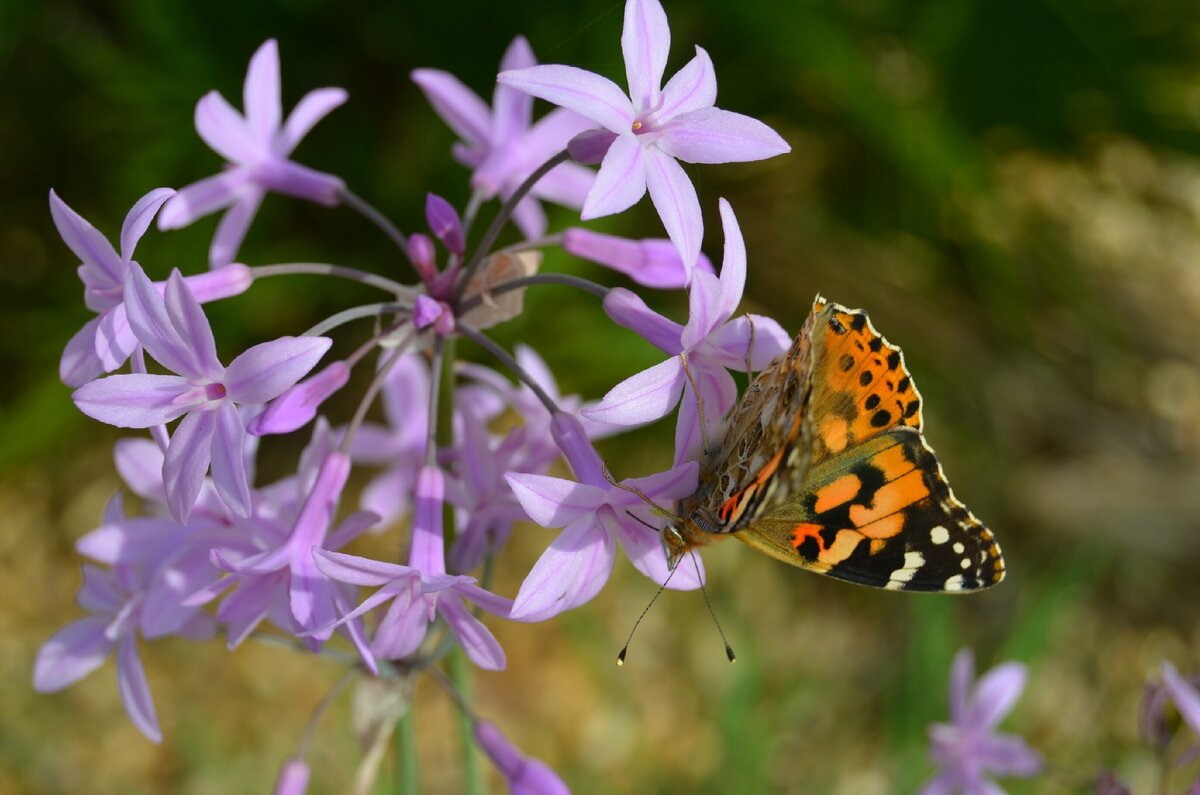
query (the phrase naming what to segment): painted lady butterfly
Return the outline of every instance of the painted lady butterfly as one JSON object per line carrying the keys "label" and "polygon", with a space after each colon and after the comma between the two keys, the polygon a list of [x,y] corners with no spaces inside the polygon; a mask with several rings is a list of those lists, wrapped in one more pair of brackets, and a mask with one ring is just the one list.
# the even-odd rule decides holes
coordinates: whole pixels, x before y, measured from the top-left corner
{"label": "painted lady butterfly", "polygon": [[666,529],[663,537],[672,569],[688,550],[729,535],[789,564],[859,584],[896,590],[960,592],[982,589],[1000,582],[1006,574],[1001,552],[992,534],[953,494],[936,457],[922,435],[921,398],[905,366],[902,353],[875,330],[864,311],[848,309],[819,297],[790,350],[771,362],[751,384],[731,416],[723,441],[702,467],[699,489],[679,507],[682,521]]}

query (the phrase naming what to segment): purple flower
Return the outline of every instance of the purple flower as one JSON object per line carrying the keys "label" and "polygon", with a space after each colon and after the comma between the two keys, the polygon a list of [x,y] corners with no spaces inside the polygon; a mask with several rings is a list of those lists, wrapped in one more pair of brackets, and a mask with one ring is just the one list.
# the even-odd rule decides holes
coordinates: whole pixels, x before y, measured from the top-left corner
{"label": "purple flower", "polygon": [[161,296],[138,265],[131,262],[125,285],[128,320],[139,342],[153,358],[176,375],[134,373],[109,376],[84,385],[72,394],[77,406],[88,416],[118,427],[145,428],[162,425],[183,416],[170,441],[162,467],[168,505],[176,519],[186,521],[210,467],[217,492],[228,507],[242,517],[250,514],[250,491],[243,453],[246,431],[237,406],[261,404],[279,396],[313,368],[332,342],[324,337],[282,338],[252,347],[224,367],[218,359],[209,322],[177,270],[173,271]]}
{"label": "purple flower", "polygon": [[281,768],[278,780],[273,795],[303,795],[307,791],[310,775],[310,768],[302,758],[294,758],[288,760]]}
{"label": "purple flower", "polygon": [[[563,149],[571,138],[589,126],[588,120],[567,110],[556,110],[531,125],[532,97],[504,85],[496,85],[491,110],[482,99],[449,73],[434,69],[417,69],[412,74],[412,79],[425,94],[435,110],[463,141],[452,149],[455,159],[473,170],[471,184],[486,200],[496,196],[506,199],[543,163]],[[596,176],[592,171],[572,163],[563,163],[544,176],[516,208],[513,221],[527,238],[536,238],[544,235],[547,220],[538,200],[546,200],[577,209],[581,207]],[[501,71],[535,66],[537,61],[526,40],[518,35],[508,47],[501,62]]]}
{"label": "purple flower", "polygon": [[1180,676],[1174,665],[1169,662],[1163,662],[1163,669],[1164,685],[1181,716],[1195,735],[1200,736],[1200,693],[1184,677]]}
{"label": "purple flower", "polygon": [[181,189],[164,207],[158,221],[160,230],[179,228],[218,210],[229,207],[219,225],[210,248],[210,265],[214,268],[233,261],[265,193],[272,191],[328,205],[336,204],[344,185],[340,178],[293,163],[288,156],[318,121],[348,98],[341,88],[314,89],[303,97],[286,120],[282,120],[279,55],[275,39],[263,43],[251,59],[244,84],[244,115],[239,113],[216,91],[209,92],[197,103],[194,120],[198,134],[215,151],[229,161],[229,169]]}
{"label": "purple flower", "polygon": [[[98,315],[73,336],[68,343],[60,361],[60,379],[70,387],[79,387],[103,374],[121,368],[138,343],[125,315],[124,296],[126,275],[133,260],[134,249],[162,204],[175,193],[170,189],[158,188],[143,196],[129,211],[122,226],[120,255],[97,229],[76,213],[51,190],[49,200],[52,217],[62,239],[82,263],[76,271],[85,286],[84,303]],[[241,265],[231,265],[209,273],[185,278],[189,288],[200,304],[246,291],[253,279],[249,269]]]}
{"label": "purple flower", "polygon": [[569,795],[569,790],[563,781],[544,763],[540,760],[526,756],[507,739],[493,723],[480,720],[474,723],[475,740],[503,775],[512,795]]}
{"label": "purple flower", "polygon": [[[683,398],[676,427],[676,463],[693,456],[701,438],[696,393],[703,401],[707,438],[713,442],[722,417],[732,408],[737,396],[736,385],[728,370],[762,369],[769,361],[787,349],[791,339],[776,321],[760,315],[733,316],[742,297],[746,272],[746,252],[738,223],[728,202],[721,200],[720,208],[725,234],[724,256],[720,277],[698,270],[694,272],[689,295],[690,316],[686,326],[681,326],[652,311],[635,294],[617,287],[603,300],[606,311],[615,322],[637,332],[672,358],[631,377],[614,387],[599,404],[582,410],[582,415],[591,420],[620,425],[642,424],[667,415]],[[688,379],[687,370],[696,384],[694,391]]]}
{"label": "purple flower", "polygon": [[1002,791],[984,774],[1030,777],[1042,768],[1042,758],[1018,736],[996,733],[994,728],[1012,708],[1024,688],[1026,673],[1025,665],[1012,662],[1000,665],[988,672],[972,688],[974,677],[974,658],[970,649],[962,649],[952,663],[950,678],[950,698],[951,724],[932,724],[929,729],[931,740],[930,757],[942,770],[920,790],[920,795],[994,795]]}
{"label": "purple flower", "polygon": [[[442,520],[444,477],[437,467],[424,467],[418,472],[415,489],[415,507],[409,565],[389,564],[366,558],[330,552],[315,546],[312,551],[318,570],[331,579],[359,586],[381,586],[378,591],[331,626],[351,621],[385,603],[391,603],[371,642],[370,653],[382,659],[402,659],[414,653],[423,641],[429,624],[440,614],[470,659],[482,669],[499,670],[505,667],[505,654],[490,631],[464,604],[465,599],[493,615],[507,616],[513,602],[483,590],[472,577],[447,575],[444,563]],[[374,662],[368,653],[364,658],[370,666]]]}
{"label": "purple flower", "polygon": [[333,362],[311,377],[292,386],[273,401],[246,426],[249,433],[255,436],[289,433],[302,427],[314,419],[317,410],[326,399],[346,385],[349,379],[351,367],[345,360]]}
{"label": "purple flower", "polygon": [[[616,545],[620,545],[638,570],[660,584],[670,575],[660,535],[646,525],[661,526],[662,521],[640,497],[621,486],[636,488],[652,500],[672,501],[692,494],[696,489],[698,465],[691,461],[669,471],[612,485],[604,476],[603,465],[577,419],[561,413],[551,423],[552,432],[576,474],[578,482],[543,475],[511,473],[506,478],[529,518],[547,528],[564,528],[539,559],[521,585],[509,618],[528,622],[546,620],[563,611],[580,606],[595,596],[607,581],[615,561]],[[701,585],[692,566],[684,566],[670,579],[671,588],[694,589]]]}
{"label": "purple flower", "polygon": [[[643,286],[662,289],[677,289],[686,287],[692,269],[684,268],[677,248],[669,240],[655,239],[632,240],[572,227],[563,232],[563,247],[567,252],[605,266],[625,275]],[[715,272],[710,260],[701,252],[695,268],[711,274]]]}
{"label": "purple flower", "polygon": [[688,270],[697,262],[703,231],[701,210],[694,186],[678,161],[708,164],[760,160],[791,151],[787,143],[769,127],[747,116],[714,108],[717,86],[709,55],[697,46],[694,59],[661,86],[671,39],[666,16],[658,0],[627,0],[625,11],[622,45],[629,89],[628,97],[612,80],[574,67],[551,64],[501,72],[499,82],[574,111],[594,121],[617,136],[606,153],[596,179],[584,203],[581,217],[586,220],[621,212],[639,201],[647,190]]}

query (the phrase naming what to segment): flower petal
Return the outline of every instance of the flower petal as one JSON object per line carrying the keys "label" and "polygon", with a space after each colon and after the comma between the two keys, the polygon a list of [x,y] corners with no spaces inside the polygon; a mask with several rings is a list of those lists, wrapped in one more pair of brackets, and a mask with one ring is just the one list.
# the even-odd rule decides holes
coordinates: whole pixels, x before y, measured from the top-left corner
{"label": "flower petal", "polygon": [[575,67],[558,65],[540,65],[524,69],[501,72],[498,77],[498,82],[573,111],[616,133],[630,133],[635,116],[631,101],[614,82],[601,76]]}
{"label": "flower petal", "polygon": [[224,370],[217,356],[214,337],[210,324],[202,309],[191,293],[179,270],[173,269],[167,281],[163,296],[163,304],[172,325],[191,353],[191,373],[209,380],[216,380],[220,378]]}
{"label": "flower petal", "polygon": [[621,42],[630,94],[636,112],[640,113],[653,108],[657,102],[670,46],[670,32],[666,15],[658,0],[627,0]]}
{"label": "flower petal", "polygon": [[[668,563],[661,536],[628,516],[620,517],[610,513],[605,520],[620,543],[623,551],[637,570],[660,586],[666,582],[668,588],[674,590],[694,590],[700,587],[704,570],[702,562],[697,554],[693,560],[690,555],[680,563],[677,571],[672,576]],[[699,570],[700,578],[696,577]]]}
{"label": "flower petal", "polygon": [[275,192],[329,206],[338,204],[345,186],[340,178],[288,160],[274,160],[257,170],[255,177],[261,185]]}
{"label": "flower petal", "polygon": [[224,381],[229,397],[238,404],[253,405],[264,403],[277,397],[297,382],[313,368],[329,348],[332,341],[326,337],[282,337],[275,340],[253,346],[234,359],[226,369]]}
{"label": "flower petal", "polygon": [[455,77],[447,72],[435,69],[416,69],[411,74],[411,78],[423,92],[435,111],[463,141],[475,148],[487,148],[490,144],[491,114],[485,102],[476,94]]}
{"label": "flower petal", "polygon": [[505,654],[499,643],[489,629],[468,611],[457,596],[446,594],[438,598],[438,611],[444,618],[470,660],[482,669],[489,670],[503,670],[506,664]]}
{"label": "flower petal", "polygon": [[164,458],[163,475],[168,506],[173,516],[182,523],[186,523],[199,493],[210,464],[212,441],[217,422],[215,412],[207,411],[189,414],[179,423],[174,432]]}
{"label": "flower petal", "polygon": [[792,339],[778,322],[771,318],[755,314],[744,314],[733,318],[720,326],[707,336],[704,347],[705,354],[728,369],[745,370],[749,358],[749,369],[756,371],[764,369],[771,360],[788,350]]}
{"label": "flower petal", "polygon": [[684,350],[681,342],[682,326],[664,317],[648,307],[639,295],[623,288],[613,288],[603,300],[603,308],[610,318],[619,325],[632,330],[654,345],[668,354],[677,355]]}
{"label": "flower petal", "polygon": [[194,114],[195,127],[202,140],[213,150],[232,163],[249,163],[261,158],[264,153],[263,142],[254,137],[244,117],[230,105],[228,101],[216,91],[210,91],[197,102]]}
{"label": "flower petal", "polygon": [[300,142],[320,120],[347,100],[348,94],[344,89],[336,87],[327,87],[311,91],[304,95],[291,112],[278,136],[276,154],[283,156],[290,154]]}
{"label": "flower petal", "polygon": [[107,239],[93,226],[74,211],[51,190],[49,196],[49,201],[52,218],[63,241],[79,259],[89,273],[89,277],[97,280],[96,286],[107,285],[115,288],[123,283],[124,265]]}
{"label": "flower petal", "polygon": [[685,162],[703,164],[758,161],[790,152],[792,148],[779,134],[762,122],[745,115],[710,107],[682,114],[663,127],[657,144],[663,151]]}
{"label": "flower petal", "polygon": [[126,305],[122,303],[100,316],[100,323],[94,339],[94,351],[107,372],[111,372],[123,366],[138,345],[138,340],[129,324]]}
{"label": "flower petal", "polygon": [[147,738],[156,743],[161,743],[162,737],[145,673],[137,647],[136,635],[130,633],[121,638],[117,652],[117,668],[119,692],[127,714],[133,723]]}
{"label": "flower petal", "polygon": [[250,189],[243,191],[223,215],[211,242],[209,252],[209,264],[211,269],[218,269],[233,262],[237,257],[240,247],[262,201],[263,193],[260,189]]}
{"label": "flower petal", "polygon": [[513,472],[506,474],[505,478],[529,518],[546,528],[561,528],[583,515],[591,513],[605,501],[606,492],[601,488],[554,477]]}
{"label": "flower petal", "polygon": [[83,413],[102,422],[119,427],[144,428],[163,424],[177,418],[188,411],[189,406],[178,399],[191,389],[185,380],[176,376],[149,374],[120,374],[98,379],[82,386],[72,394],[72,399]]}
{"label": "flower petal", "polygon": [[[643,477],[623,480],[620,485],[631,487],[653,499],[676,500],[688,497],[695,493],[698,483],[698,463],[690,461],[663,472]],[[622,495],[621,503],[612,499],[613,505],[625,503],[630,505],[645,506],[638,494],[620,490],[613,490],[612,495]]]}
{"label": "flower petal", "polygon": [[408,577],[417,577],[420,573],[408,566],[383,562],[374,559],[334,552],[315,547],[312,551],[317,568],[328,578],[350,584],[367,587],[384,585],[390,581]]}
{"label": "flower petal", "polygon": [[688,292],[689,304],[689,316],[688,321],[681,334],[681,343],[686,351],[690,352],[699,347],[713,330],[719,326],[723,319],[720,307],[721,299],[721,285],[719,279],[711,274],[700,272],[693,274]]}
{"label": "flower petal", "polygon": [[258,140],[268,142],[272,140],[280,125],[282,115],[280,81],[280,64],[277,43],[275,39],[269,39],[260,46],[251,59],[245,80],[243,94],[245,116],[250,133]]}
{"label": "flower petal", "polygon": [[[690,383],[684,389],[676,426],[676,464],[694,458],[698,452],[712,452],[711,446],[719,443],[723,417],[731,410],[737,399],[737,387],[731,375],[723,368],[698,357],[691,359],[692,374],[696,389],[703,403],[705,432],[701,435],[700,428],[699,407]],[[707,451],[700,450],[702,443],[707,443],[711,448]]]}
{"label": "flower petal", "polygon": [[638,202],[646,192],[648,178],[646,173],[647,163],[646,151],[632,135],[620,135],[613,143],[605,156],[595,180],[585,200],[581,213],[581,219],[588,220],[621,212]]}
{"label": "flower petal", "polygon": [[975,688],[967,720],[968,724],[981,728],[990,728],[996,725],[1013,707],[1024,688],[1028,670],[1022,663],[1010,662],[996,666],[981,677]]}
{"label": "flower petal", "polygon": [[126,277],[124,294],[127,319],[139,342],[154,359],[171,371],[193,379],[204,378],[207,374],[199,368],[196,355],[189,341],[180,334],[165,303],[164,296],[149,279],[139,265],[135,262],[130,264]]}
{"label": "flower petal", "polygon": [[679,251],[686,269],[693,268],[699,255],[703,231],[703,222],[700,205],[694,186],[684,170],[669,154],[657,147],[646,149],[645,164],[645,177],[650,196],[669,236]]}
{"label": "flower petal", "polygon": [[1170,662],[1163,662],[1163,669],[1164,683],[1179,712],[1195,734],[1200,735],[1200,694],[1182,677]]}
{"label": "flower petal", "polygon": [[594,516],[582,516],[566,527],[554,540],[535,564],[521,585],[509,617],[514,621],[534,622],[548,619],[566,610],[584,604],[598,593],[610,575],[615,558],[615,540],[596,524]]}
{"label": "flower petal", "polygon": [[708,53],[700,47],[696,46],[696,56],[675,74],[662,89],[661,106],[656,112],[656,116],[665,120],[672,119],[682,114],[703,108],[711,107],[715,102],[717,94],[717,85],[714,68]]}
{"label": "flower petal", "polygon": [[513,212],[513,221],[526,239],[533,240],[538,238],[545,234],[548,223],[546,214],[537,198],[531,195],[527,195],[518,202]]}
{"label": "flower petal", "polygon": [[309,767],[302,758],[291,758],[281,768],[274,790],[272,795],[302,795],[306,793],[310,775]]}
{"label": "flower petal", "polygon": [[211,450],[211,467],[214,486],[223,503],[235,514],[242,517],[249,517],[251,513],[251,496],[245,464],[244,454],[246,431],[237,409],[231,401],[224,401],[216,411],[217,419]]}
{"label": "flower petal", "polygon": [[189,290],[198,302],[202,304],[216,300],[241,294],[247,290],[253,282],[253,275],[249,268],[241,264],[229,264],[204,273],[184,277]]}
{"label": "flower petal", "polygon": [[581,410],[584,416],[595,421],[619,425],[633,425],[651,421],[667,415],[679,401],[686,378],[679,357],[672,357],[625,380],[610,390],[598,404]]}
{"label": "flower petal", "polygon": [[98,316],[91,319],[70,339],[60,358],[59,371],[60,380],[69,387],[80,387],[104,374],[108,370],[96,352],[96,338],[102,318]]}
{"label": "flower petal", "polygon": [[163,207],[158,216],[158,226],[160,230],[181,228],[200,218],[208,215],[235,202],[250,185],[248,168],[240,167],[231,169],[193,183],[179,190]]}
{"label": "flower petal", "polygon": [[125,438],[117,441],[114,447],[114,462],[117,470],[126,486],[135,494],[144,500],[157,503],[165,502],[162,478],[163,453],[153,441],[143,438]]}
{"label": "flower petal", "polygon": [[371,645],[371,650],[375,656],[385,659],[400,659],[412,654],[424,640],[430,619],[427,599],[420,593],[418,583],[414,577],[398,594],[377,626]]}
{"label": "flower petal", "polygon": [[[532,115],[533,97],[528,94],[498,82],[493,93],[491,138],[499,143],[513,140],[529,127]],[[505,51],[500,64],[500,72],[527,68],[537,65],[537,60],[527,40],[522,36],[516,36]]]}
{"label": "flower petal", "polygon": [[134,251],[137,243],[149,227],[155,215],[164,203],[176,193],[173,189],[165,188],[158,188],[151,191],[138,200],[128,213],[123,223],[120,237],[121,251],[121,257],[126,262],[132,260]]}
{"label": "flower petal", "polygon": [[976,750],[980,762],[991,773],[1004,776],[1031,776],[1039,772],[1042,766],[1041,755],[1029,747],[1024,739],[1016,736],[999,734],[991,734],[978,738]]}
{"label": "flower petal", "polygon": [[723,320],[732,316],[741,302],[745,285],[747,260],[745,243],[739,224],[730,204],[722,197],[719,201],[719,210],[722,221],[724,241],[723,259],[720,274],[720,296],[718,300],[719,313]]}
{"label": "flower petal", "polygon": [[101,666],[113,648],[114,642],[106,633],[110,619],[103,617],[89,617],[69,624],[50,638],[39,650],[34,667],[33,685],[35,690],[42,693],[58,691],[83,678]]}

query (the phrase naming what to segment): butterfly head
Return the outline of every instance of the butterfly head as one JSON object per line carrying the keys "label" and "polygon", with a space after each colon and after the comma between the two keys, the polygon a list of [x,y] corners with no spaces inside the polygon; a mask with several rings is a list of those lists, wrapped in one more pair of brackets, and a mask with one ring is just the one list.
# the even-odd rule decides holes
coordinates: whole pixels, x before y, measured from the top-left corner
{"label": "butterfly head", "polygon": [[673,524],[665,527],[662,531],[662,541],[668,564],[669,569],[673,571],[689,548],[682,532]]}

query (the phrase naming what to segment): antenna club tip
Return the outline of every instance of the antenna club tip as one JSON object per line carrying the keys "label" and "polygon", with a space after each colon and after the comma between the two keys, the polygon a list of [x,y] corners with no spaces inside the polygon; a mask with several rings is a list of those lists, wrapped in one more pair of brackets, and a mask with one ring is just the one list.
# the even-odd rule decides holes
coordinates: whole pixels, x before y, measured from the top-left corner
{"label": "antenna club tip", "polygon": [[725,650],[730,663],[736,663],[736,656],[734,652],[730,646],[726,644]]}
{"label": "antenna club tip", "polygon": [[627,648],[623,648],[618,654],[616,659],[616,663],[617,667],[623,666],[627,652]]}

